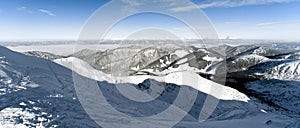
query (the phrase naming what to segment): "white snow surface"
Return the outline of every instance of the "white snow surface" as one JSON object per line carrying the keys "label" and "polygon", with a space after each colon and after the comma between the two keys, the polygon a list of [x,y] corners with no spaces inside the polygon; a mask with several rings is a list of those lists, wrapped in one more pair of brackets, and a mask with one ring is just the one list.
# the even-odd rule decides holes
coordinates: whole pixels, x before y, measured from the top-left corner
{"label": "white snow surface", "polygon": [[[221,100],[234,100],[248,102],[246,101],[250,100],[245,94],[241,93],[234,89],[215,83],[204,78],[203,78],[195,73],[190,71],[183,71],[170,73],[165,76],[157,76],[159,77],[146,75],[140,76],[131,76],[127,78],[123,77],[114,77],[95,69],[85,62],[77,58],[71,57],[69,58],[68,58],[53,60],[57,63],[67,67],[71,69],[79,74],[92,79],[99,81],[107,81],[113,83],[115,83],[115,81],[122,81],[125,83],[130,83],[137,84],[141,83],[145,80],[151,78],[160,82],[173,83],[173,84],[182,85],[186,85],[198,90],[207,94],[209,94]],[[211,93],[211,88],[217,88],[221,90],[221,94],[217,94]]]}
{"label": "white snow surface", "polygon": [[300,60],[295,60],[297,61],[288,62],[278,65],[272,68],[272,70],[268,72],[267,76],[268,78],[284,80],[293,80],[300,81]]}
{"label": "white snow surface", "polygon": [[[299,127],[300,121],[295,118],[288,117],[279,113],[273,113],[268,111],[268,107],[262,107],[261,103],[256,103],[251,100],[245,95],[231,88],[220,85],[207,80],[194,73],[194,69],[189,69],[186,67],[181,67],[171,70],[156,77],[144,75],[145,76],[133,76],[126,78],[114,77],[93,68],[83,61],[76,58],[68,58],[56,60],[54,64],[51,61],[28,56],[11,51],[3,47],[0,47],[0,55],[1,59],[0,68],[1,83],[0,88],[0,127],[6,128],[33,127],[99,127],[89,117],[82,108],[79,102],[76,98],[76,93],[72,84],[72,73],[67,67],[84,76],[83,79],[90,78],[94,80],[113,82],[117,81],[135,83],[139,83],[149,78],[164,82],[174,83],[180,85],[187,85],[200,91],[214,96],[220,99],[223,99],[221,104],[216,110],[216,114],[210,119],[202,123],[188,121],[184,121],[177,126],[188,127],[261,127],[288,127],[295,128]],[[211,88],[221,88],[223,93],[219,94],[212,93]],[[108,123],[117,124],[130,125],[130,123],[118,121]],[[114,118],[114,116],[109,114],[102,117]],[[126,112],[126,104],[122,107]],[[261,109],[265,110],[269,113],[261,112]],[[269,120],[273,121],[269,124],[266,124]],[[55,64],[58,63],[66,67]],[[194,83],[201,83],[201,87],[200,85]],[[130,127],[136,127],[131,125]]]}

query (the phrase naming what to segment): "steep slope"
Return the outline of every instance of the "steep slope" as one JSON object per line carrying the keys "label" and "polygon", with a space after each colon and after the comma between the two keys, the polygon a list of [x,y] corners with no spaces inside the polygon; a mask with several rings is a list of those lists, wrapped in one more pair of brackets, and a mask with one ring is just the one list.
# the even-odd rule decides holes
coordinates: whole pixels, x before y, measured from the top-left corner
{"label": "steep slope", "polygon": [[64,56],[61,56],[46,52],[34,51],[28,51],[30,52],[26,52],[23,54],[30,56],[34,56],[40,58],[52,60],[62,58],[64,58]]}
{"label": "steep slope", "polygon": [[[229,74],[237,72],[248,71],[248,68],[250,68],[258,64],[271,60],[263,56],[252,54],[241,54],[243,55],[239,55],[222,60],[209,66],[204,73],[206,73],[214,75],[213,71],[214,72],[217,72],[214,74]],[[224,76],[225,78],[225,75],[221,75],[221,77]]]}
{"label": "steep slope", "polygon": [[275,105],[280,109],[284,109],[289,111],[292,113],[289,115],[299,115],[300,113],[300,86],[300,82],[295,81],[277,80],[274,79],[270,80],[265,80],[257,81],[246,83],[246,87],[254,92],[262,98],[268,101],[273,103],[273,105]]}
{"label": "steep slope", "polygon": [[210,49],[217,52],[224,53],[227,55],[225,56],[232,57],[236,56],[240,54],[244,54],[246,52],[250,50],[256,49],[258,48],[257,46],[249,45],[245,45],[233,47],[228,45],[221,45],[216,47],[210,48]]}
{"label": "steep slope", "polygon": [[216,70],[221,67],[227,66],[226,85],[236,89],[246,94],[251,97],[255,97],[264,103],[268,104],[276,109],[284,112],[291,116],[299,117],[299,101],[300,101],[298,88],[300,84],[299,81],[300,76],[299,61],[297,58],[299,51],[291,46],[279,46],[275,45],[267,47],[266,46],[249,49],[239,53],[229,58],[224,61],[219,63],[219,67],[214,68],[216,69],[211,68],[211,70]]}
{"label": "steep slope", "polygon": [[273,57],[275,59],[300,59],[300,52],[298,49],[297,51],[289,52],[291,53],[280,54]]}
{"label": "steep slope", "polygon": [[1,58],[0,65],[0,88],[1,92],[0,99],[0,123],[4,128],[9,127],[57,127],[55,126],[64,127],[93,127],[97,126],[87,115],[76,98],[76,94],[72,82],[72,73],[71,71],[48,60],[33,57],[11,51],[3,47],[0,47],[0,54]]}
{"label": "steep slope", "polygon": [[223,45],[211,48],[210,49],[217,52],[225,53],[229,58],[232,57],[240,56],[245,55],[253,54],[261,56],[270,57],[276,56],[282,54],[288,53],[294,51],[295,49],[294,47],[290,47],[283,45],[273,45],[270,44],[266,45],[243,45],[232,47],[233,46]]}
{"label": "steep slope", "polygon": [[[115,75],[120,75],[147,74],[149,70],[154,71],[161,71],[165,70],[169,68],[173,68],[186,63],[190,66],[196,68],[200,70],[204,70],[208,67],[224,59],[224,57],[216,52],[205,49],[200,49],[195,47],[168,45],[163,46],[143,47],[134,47],[132,46],[128,47],[124,47],[111,50],[108,50],[104,52],[98,52],[90,54],[91,51],[86,50],[76,53],[71,56],[79,58],[85,61],[97,69],[102,71],[106,73],[115,73]],[[114,67],[119,67],[116,71]]]}
{"label": "steep slope", "polygon": [[247,70],[248,68],[263,62],[265,62],[269,60],[268,58],[262,56],[256,55],[250,54],[252,55],[247,55],[241,56],[234,58],[229,59],[226,61],[227,71],[229,73],[243,71]]}
{"label": "steep slope", "polygon": [[[11,51],[3,47],[0,47],[0,93],[0,127],[100,127],[91,118],[82,107],[76,94],[73,81],[74,75],[81,80],[88,82],[83,84],[86,95],[98,90],[91,90],[90,84],[97,83],[102,92],[106,95],[107,100],[114,109],[127,115],[135,117],[143,117],[159,113],[168,108],[176,100],[179,89],[186,89],[197,94],[195,101],[188,113],[175,127],[208,127],[219,126],[218,123],[222,122],[228,126],[239,127],[238,121],[250,122],[259,127],[274,127],[297,126],[297,118],[291,118],[275,112],[270,113],[266,113],[260,110],[272,110],[272,108],[258,102],[254,99],[249,100],[248,97],[234,89],[220,85],[199,76],[186,63],[178,67],[171,68],[168,70],[179,69],[189,69],[187,70],[180,70],[159,76],[151,76],[147,75],[135,76],[131,76],[129,80],[116,78],[104,72],[96,70],[85,62],[75,58],[65,58],[54,61],[63,65],[61,66],[51,61],[22,54]],[[155,100],[152,102],[137,102],[123,96],[117,88],[117,86],[123,87],[127,89],[132,88],[150,95]],[[135,122],[128,122],[128,118],[121,118],[109,113],[97,117],[110,127],[120,126],[136,127]],[[216,100],[220,100],[217,107],[207,121],[199,123],[198,118],[206,98],[209,97]],[[147,126],[165,126],[158,121],[168,122],[172,119],[150,119]],[[150,86],[162,87],[165,91],[159,95],[154,91],[149,90]],[[215,89],[222,88],[224,93],[220,94],[211,93],[210,86]],[[100,98],[94,97],[86,102],[97,102]],[[195,85],[194,79],[203,82],[201,86]],[[185,108],[186,105],[174,105],[178,108]],[[73,72],[65,67],[73,67],[74,62]],[[181,113],[184,109],[179,109],[176,113]],[[96,109],[109,107],[105,105]],[[275,123],[266,123],[270,120]],[[178,78],[184,77],[183,80]]]}
{"label": "steep slope", "polygon": [[[220,101],[216,109],[213,113],[208,121],[201,123],[190,122],[190,117],[185,117],[181,122],[177,124],[177,127],[226,127],[230,126],[233,127],[237,127],[242,126],[237,122],[244,122],[252,127],[254,124],[260,127],[268,127],[266,126],[279,127],[286,126],[294,124],[297,120],[295,117],[295,119],[276,114],[276,111],[272,108],[262,104],[251,101],[243,94],[231,88],[226,87],[215,83],[216,84],[208,84],[211,86],[219,86],[216,88],[224,88],[223,94],[219,96]],[[81,60],[71,57],[72,58],[60,59],[54,61],[72,69],[76,72],[90,78],[100,80],[105,80],[113,82],[123,80],[123,82],[128,82],[133,84],[137,84],[141,82],[146,79],[150,78],[158,81],[162,81],[172,83],[183,84],[181,80],[178,80],[178,73],[172,73],[165,76],[151,76],[146,75],[138,76],[132,76],[128,79],[120,78],[116,78],[108,76],[104,77],[103,72],[94,69],[85,62]],[[197,98],[195,104],[189,113],[193,118],[197,118],[200,115],[195,115],[195,113],[198,113],[203,103],[203,93],[199,93]],[[180,76],[197,77],[204,83],[208,82],[208,81],[192,73],[187,72],[180,75]],[[209,92],[205,86],[201,87],[187,85],[191,87],[207,94]],[[145,89],[149,88],[149,84],[142,84],[137,88]],[[109,99],[109,101],[114,101],[122,97],[114,97],[116,98]],[[171,87],[173,91],[172,92],[178,88]],[[248,101],[248,103],[244,102],[235,102],[238,101]],[[166,77],[166,79],[161,79],[161,77]],[[265,110],[266,110],[272,113],[265,112]],[[221,121],[223,125],[219,124]],[[274,122],[273,124],[267,122]],[[150,92],[146,92],[149,93],[151,96],[151,92]],[[153,93],[159,93],[157,92],[152,92]],[[86,68],[87,70],[83,70]],[[146,106],[142,106],[146,108]]]}
{"label": "steep slope", "polygon": [[249,69],[250,71],[264,76],[269,79],[273,79],[288,80],[294,80],[299,81],[300,79],[300,60],[272,60],[274,61],[270,61],[258,64],[254,66]]}
{"label": "steep slope", "polygon": [[[1,91],[0,102],[1,100],[0,111],[1,114],[0,119],[2,127],[53,127],[98,127],[98,125],[93,122],[85,112],[76,97],[75,89],[74,89],[72,81],[72,72],[69,70],[50,61],[13,52],[5,48],[1,47],[0,51],[1,59]],[[136,109],[132,110],[127,101],[123,101],[113,95],[118,95],[117,91],[112,89],[113,93],[109,94],[113,104],[117,104],[122,105],[117,107],[124,113],[149,114],[154,113],[147,109],[153,105],[144,105],[145,108],[141,108],[140,113],[136,113]],[[170,85],[166,85],[166,89],[170,87],[171,91],[166,91],[161,97],[160,102],[164,102],[167,106],[172,103],[172,99],[176,98],[175,94],[173,90],[177,90],[181,87],[170,83]],[[243,100],[247,98],[246,96],[236,91],[232,90],[232,94],[222,96],[223,99],[231,100],[238,103],[243,104],[233,99],[238,99]],[[93,71],[97,72],[97,70],[92,70],[92,68],[87,66],[83,61],[76,61],[78,66],[78,70],[85,71]],[[192,118],[197,118],[197,113],[199,113],[199,109],[193,109],[190,113],[195,116],[192,116],[188,114],[186,118],[190,123]],[[202,94],[197,101],[197,104],[195,108],[202,106],[203,100],[206,96],[203,92],[198,92]],[[141,78],[134,78],[134,82],[141,82],[141,85],[146,87],[147,81],[143,81],[148,77],[143,77]],[[102,73],[98,72],[99,80],[109,80],[110,77]],[[100,84],[108,89],[114,86],[105,82]],[[195,119],[191,126],[200,126]],[[65,62],[70,65],[67,61],[69,59],[63,59],[59,62]],[[121,122],[112,122],[115,123],[121,123],[120,125],[125,125]],[[204,88],[200,90],[210,92]],[[125,85],[128,86],[132,86],[139,87],[135,85]],[[110,118],[110,114],[105,117]],[[172,75],[170,78],[177,77]],[[82,77],[82,79],[87,79],[89,78]],[[231,90],[229,87],[225,90]],[[75,60],[74,57],[71,61]],[[119,104],[121,102],[125,104]],[[174,83],[175,81],[170,81]]]}
{"label": "steep slope", "polygon": [[[147,79],[153,79],[159,82],[174,83],[172,84],[182,85],[186,85],[205,93],[209,95],[210,91],[206,89],[214,88],[218,88],[222,90],[227,90],[220,95],[219,95],[210,94],[218,98],[222,100],[231,100],[244,101],[246,102],[250,99],[247,96],[231,88],[215,83],[209,81],[201,77],[195,73],[190,72],[186,71],[181,71],[181,73],[176,72],[175,73],[176,69],[171,73],[164,76],[152,76],[148,75],[132,76],[129,77],[130,80],[126,81],[126,79],[122,77],[114,77],[104,73],[98,70],[94,69],[85,62],[79,59],[72,57],[68,58],[55,60],[55,62],[67,67],[80,74],[91,79],[94,79],[98,81],[107,81],[111,83],[115,83],[115,81],[119,81],[121,80],[125,83],[139,84],[140,83]],[[203,86],[199,86],[194,84],[186,84],[185,81],[190,83],[194,82],[197,83],[197,81],[184,80],[180,80],[180,76],[189,76],[194,77],[198,80],[203,84]],[[178,67],[178,69],[181,69],[181,67]],[[214,86],[215,87],[210,87],[210,86]]]}

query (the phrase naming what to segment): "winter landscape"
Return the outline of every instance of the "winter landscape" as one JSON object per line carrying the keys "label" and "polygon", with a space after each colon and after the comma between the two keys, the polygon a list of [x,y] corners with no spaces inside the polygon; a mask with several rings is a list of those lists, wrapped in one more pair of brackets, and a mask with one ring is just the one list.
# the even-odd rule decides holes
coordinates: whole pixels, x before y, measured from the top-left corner
{"label": "winter landscape", "polygon": [[175,0],[74,0],[70,1],[52,0],[1,0],[0,6],[0,128],[300,128],[300,14],[300,0],[293,0]]}
{"label": "winter landscape", "polygon": [[[183,46],[171,44],[163,46],[128,46],[96,51],[89,49],[84,49],[69,55],[57,55],[43,51],[29,51],[21,53],[1,46],[1,113],[0,119],[2,127],[99,127],[86,113],[80,104],[73,83],[74,72],[84,79],[99,81],[101,86],[106,89],[108,101],[120,111],[137,116],[145,116],[159,110],[153,109],[159,106],[163,108],[172,104],[180,88],[189,88],[197,91],[197,96],[193,105],[186,116],[175,126],[180,127],[279,127],[297,128],[300,124],[299,114],[300,102],[299,91],[300,69],[299,56],[300,44],[273,43],[262,45],[245,45],[235,46],[225,45],[207,48],[199,48],[195,46]],[[112,87],[118,78],[110,74],[117,66],[118,71],[131,76],[131,84],[125,86],[131,86],[154,97],[154,92],[148,86],[159,86],[151,83],[163,82],[160,78],[165,77],[164,90],[156,99],[165,104],[150,104],[140,105],[138,112],[129,105],[139,104],[120,96],[119,91]],[[198,119],[204,99],[209,95],[220,100],[214,111],[205,122],[199,122]],[[220,95],[213,94],[205,87],[199,87],[189,84],[189,79],[197,76],[204,83],[213,82],[204,86],[215,86],[224,90]],[[190,77],[180,83],[176,78],[179,74]],[[223,65],[227,67],[225,70],[219,69],[220,73],[211,74],[214,68],[224,68]],[[223,85],[219,77],[226,77]],[[116,126],[125,122],[115,121]]]}

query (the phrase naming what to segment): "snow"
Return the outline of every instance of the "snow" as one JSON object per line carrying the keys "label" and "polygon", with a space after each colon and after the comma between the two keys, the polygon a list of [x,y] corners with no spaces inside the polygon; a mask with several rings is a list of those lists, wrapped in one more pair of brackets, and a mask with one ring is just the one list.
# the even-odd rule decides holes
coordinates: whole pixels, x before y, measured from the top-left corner
{"label": "snow", "polygon": [[[76,126],[81,127],[88,127],[97,126],[93,121],[88,119],[88,115],[85,113],[78,100],[73,99],[76,95],[75,91],[72,84],[72,72],[69,70],[51,61],[29,56],[11,51],[3,47],[0,47],[0,56],[6,56],[2,58],[5,63],[0,63],[0,71],[7,75],[1,75],[0,87],[1,91],[0,100],[0,122],[4,128],[9,127],[54,127],[58,126],[63,127],[72,127]],[[47,97],[52,95],[56,97]]]}
{"label": "snow", "polygon": [[108,44],[99,44],[101,45],[93,44],[82,44],[84,45],[76,44],[64,44],[60,45],[43,45],[25,46],[8,46],[8,48],[14,51],[21,52],[35,51],[39,51],[51,53],[58,55],[62,55],[64,56],[69,55],[84,49],[93,49],[98,48],[99,51],[103,51],[109,49],[115,48],[119,46],[120,45]]}
{"label": "snow", "polygon": [[[27,110],[25,110],[21,108],[6,108],[0,111],[0,122],[3,128],[27,128],[31,127],[44,128],[42,124],[45,123],[49,122],[50,120],[47,119],[38,114],[34,114],[34,113]],[[29,120],[32,120],[37,117],[39,119],[34,123],[33,123]],[[21,122],[23,123],[20,123]]]}
{"label": "snow", "polygon": [[176,55],[181,58],[189,54],[190,53],[185,50],[177,50],[173,53]]}
{"label": "snow", "polygon": [[205,55],[207,56],[203,57],[203,59],[209,61],[218,62],[224,60],[221,58],[213,57],[209,57],[209,55]]}
{"label": "snow", "polygon": [[300,61],[298,60],[296,61],[294,61],[281,64],[272,68],[272,71],[267,74],[267,77],[270,78],[274,79],[289,80],[295,80],[300,81]]}
{"label": "snow", "polygon": [[95,69],[85,62],[77,58],[73,57],[68,57],[70,58],[57,59],[53,61],[61,65],[74,70],[75,71],[79,74],[88,78],[89,78],[100,81],[108,81],[112,82],[115,81],[112,77],[100,71]]}
{"label": "snow", "polygon": [[271,101],[275,104],[283,108],[287,109],[296,113],[300,113],[300,102],[299,98],[300,92],[300,85],[298,81],[291,81],[271,79],[272,80],[265,80],[257,81],[246,83],[246,87],[249,89],[254,91],[263,98],[267,100]]}
{"label": "snow", "polygon": [[269,113],[265,110],[261,109],[261,112],[265,113]]}
{"label": "snow", "polygon": [[60,98],[65,97],[61,94],[56,94],[54,95],[50,95],[46,97],[53,98]]}
{"label": "snow", "polygon": [[[280,112],[270,111],[270,107],[263,105],[259,102],[234,89],[213,82],[203,78],[195,73],[195,69],[190,67],[186,64],[181,65],[177,68],[170,68],[162,72],[156,76],[145,75],[125,77],[115,77],[95,69],[82,60],[72,57],[55,60],[56,63],[46,60],[33,57],[29,57],[18,53],[12,52],[0,47],[0,56],[6,56],[1,59],[0,68],[1,82],[0,89],[0,122],[0,126],[5,128],[10,127],[76,127],[99,127],[86,113],[77,99],[76,92],[73,87],[71,69],[82,76],[79,77],[85,80],[90,80],[86,78],[99,81],[103,84],[123,83],[127,82],[137,84],[142,82],[147,79],[152,79],[161,82],[173,83],[180,86],[185,85],[198,90],[206,94],[209,94],[221,100],[212,117],[204,122],[190,121],[183,120],[178,126],[187,127],[252,127],[270,127],[278,128],[285,127],[298,128],[300,123],[299,119],[286,116]],[[275,97],[279,102],[297,111],[299,102],[297,98],[299,92],[289,90],[298,90],[299,82],[287,82],[285,81],[281,84],[272,86],[272,82],[263,83],[251,83],[252,89],[264,91],[274,91]],[[125,121],[126,119],[112,121],[107,119],[115,119],[115,115],[109,114],[98,116],[103,118],[112,127],[117,125],[131,127],[137,127]],[[123,112],[135,113],[136,109],[126,108],[131,105],[118,99],[121,97],[111,97],[111,99],[115,99]],[[153,119],[148,124],[148,128],[154,123],[158,123]],[[262,85],[267,85],[266,88],[261,89],[255,84]],[[289,69],[297,71],[296,64]],[[280,88],[288,87],[290,88],[277,90],[279,85]],[[282,93],[286,95],[276,95]],[[196,112],[199,108],[194,108]],[[164,120],[166,122],[173,120]],[[92,100],[88,102],[96,102]],[[283,99],[286,103],[282,103]],[[149,110],[148,113],[153,112]],[[61,66],[55,63],[63,65]],[[110,83],[102,82],[106,81]],[[283,85],[288,84],[288,86]]]}
{"label": "snow", "polygon": [[[53,61],[71,69],[81,75],[98,81],[107,81],[111,83],[115,83],[116,81],[126,83],[130,83],[137,84],[141,83],[145,80],[150,78],[160,82],[172,83],[178,85],[187,85],[207,94],[209,94],[221,100],[235,100],[247,102],[249,100],[250,100],[245,94],[241,93],[234,89],[215,83],[204,78],[203,78],[194,72],[181,70],[179,69],[185,69],[187,68],[180,67],[176,70],[170,71],[167,72],[169,73],[165,76],[151,76],[147,75],[141,76],[130,76],[128,77],[129,79],[122,77],[114,77],[95,69],[85,62],[77,58],[71,57],[70,58],[58,59]],[[211,92],[212,87],[214,89],[219,88],[217,89],[223,90],[221,94],[217,94],[211,93]]]}
{"label": "snow", "polygon": [[[274,114],[256,113],[253,115],[247,116],[246,118],[240,119],[232,119],[217,121],[208,121],[204,123],[201,127],[206,128],[213,128],[211,127],[220,128],[227,128],[231,127],[240,128],[254,128],[252,127],[261,128],[282,128],[287,126],[295,120],[292,119],[287,117],[283,118],[279,116]],[[266,123],[269,121],[271,121],[270,125]]]}
{"label": "snow", "polygon": [[26,103],[22,102],[18,105],[22,106],[26,106]]}

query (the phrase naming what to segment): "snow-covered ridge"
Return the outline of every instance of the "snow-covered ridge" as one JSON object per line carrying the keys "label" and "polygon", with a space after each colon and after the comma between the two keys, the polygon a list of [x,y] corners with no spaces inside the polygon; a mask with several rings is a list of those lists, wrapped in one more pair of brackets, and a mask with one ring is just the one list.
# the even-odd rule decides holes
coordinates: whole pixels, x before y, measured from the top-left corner
{"label": "snow-covered ridge", "polygon": [[[79,102],[76,99],[76,94],[72,82],[72,72],[66,68],[48,60],[30,56],[15,52],[0,46],[0,113],[0,123],[4,128],[19,127],[29,128],[32,127],[38,127],[42,128],[47,127],[53,128],[58,126],[63,127],[72,127],[76,126],[87,127],[96,126],[93,121],[89,120],[87,115],[81,107]],[[71,124],[70,121],[75,122],[79,122]],[[77,118],[73,118],[75,114]]]}
{"label": "snow-covered ridge", "polygon": [[[89,78],[94,79],[98,81],[107,81],[113,83],[115,83],[115,81],[121,81],[125,83],[130,83],[137,84],[141,83],[145,80],[150,78],[155,80],[159,82],[173,83],[173,84],[190,86],[200,91],[213,96],[221,100],[234,100],[248,102],[246,101],[250,100],[245,94],[241,93],[234,89],[218,84],[203,78],[197,74],[193,72],[189,71],[184,71],[171,73],[166,75],[167,76],[151,76],[147,75],[139,76],[129,76],[127,80],[125,77],[114,77],[108,74],[106,74],[101,71],[95,69],[85,62],[77,58],[71,57],[69,58],[68,58],[53,60],[57,63],[67,67],[71,69],[79,74]],[[225,90],[220,94],[210,94],[211,88],[218,88],[221,90]],[[183,75],[185,79],[183,81]]]}
{"label": "snow-covered ridge", "polygon": [[294,60],[296,61],[287,62],[280,64],[274,67],[268,71],[267,72],[266,76],[269,78],[275,79],[288,80],[295,80],[300,81],[300,60]]}
{"label": "snow-covered ridge", "polygon": [[29,52],[25,52],[24,54],[29,56],[33,56],[45,59],[53,60],[56,59],[62,58],[65,56],[61,56],[46,52],[34,51],[27,51]]}
{"label": "snow-covered ridge", "polygon": [[248,68],[260,63],[268,61],[269,59],[263,56],[252,54],[248,55],[246,55],[240,56],[236,58],[229,60],[227,60],[227,66],[226,64],[227,68],[227,72],[235,72],[248,70]]}
{"label": "snow-covered ridge", "polygon": [[[248,97],[234,89],[217,84],[201,77],[197,73],[197,66],[192,67],[186,62],[190,61],[189,56],[185,58],[187,52],[173,52],[179,57],[183,57],[177,66],[171,67],[166,69],[161,72],[150,71],[150,68],[144,69],[151,73],[155,73],[157,76],[143,75],[133,75],[129,77],[114,77],[108,73],[104,73],[95,69],[84,61],[73,57],[55,60],[55,62],[62,64],[62,66],[47,60],[29,56],[11,51],[0,46],[0,113],[0,124],[7,124],[3,127],[9,126],[16,127],[20,126],[27,127],[92,127],[100,127],[92,121],[82,108],[76,96],[76,92],[73,87],[72,72],[69,68],[74,70],[76,74],[83,74],[82,79],[94,80],[98,80],[105,86],[110,86],[110,83],[128,81],[131,83],[138,84],[149,78],[158,81],[174,83],[177,85],[187,85],[200,91],[197,93],[202,97],[202,92],[209,94],[212,92],[211,87],[216,88],[222,88],[224,93],[221,95],[211,94],[221,99],[213,115],[206,121],[201,123],[183,120],[177,127],[270,127],[278,128],[285,127],[298,128],[300,123],[298,115],[290,116],[289,114],[276,110],[257,99],[252,97]],[[297,90],[299,82],[293,80],[289,81],[279,80],[281,82],[269,80],[261,82],[252,82],[248,87],[262,94],[265,98],[285,107],[289,107],[298,111],[299,106],[299,95]],[[255,65],[261,67],[261,71],[270,71],[265,69],[271,69],[279,65],[286,63],[286,64],[294,62],[294,60],[275,60],[281,62],[273,64],[274,60],[250,53],[238,57],[243,62],[253,58],[256,62],[265,63],[268,65]],[[115,99],[115,102],[120,105],[121,110],[127,114],[136,112],[136,109],[130,109],[129,104],[112,94],[110,99]],[[189,112],[197,119],[202,103],[201,97],[194,103],[195,108]],[[218,61],[212,53],[208,52],[211,58],[207,58],[206,54],[201,54],[204,52],[199,52],[199,58],[201,63],[209,60],[214,61]],[[293,64],[290,68],[282,68],[283,74],[288,70],[296,71],[297,64]],[[164,62],[163,58],[158,59],[161,64],[169,64],[170,60],[167,56]],[[112,124],[130,125],[130,123],[119,121],[111,121]],[[200,86],[196,85],[194,80],[202,81],[204,84]],[[102,116],[104,121],[112,116],[108,114]],[[253,71],[253,73],[258,73],[250,68],[245,71]],[[151,113],[149,109],[141,109]],[[127,52],[125,47],[122,51]],[[183,86],[176,86],[177,89]],[[105,82],[100,81],[109,81],[109,83]],[[172,98],[171,96],[166,98]]]}
{"label": "snow-covered ridge", "polygon": [[265,78],[270,79],[288,80],[292,80],[299,81],[300,79],[300,67],[299,69],[300,64],[300,60],[292,60],[286,59],[288,60],[271,60],[257,64],[257,65],[251,67],[249,70],[250,71],[257,74],[265,76]]}

